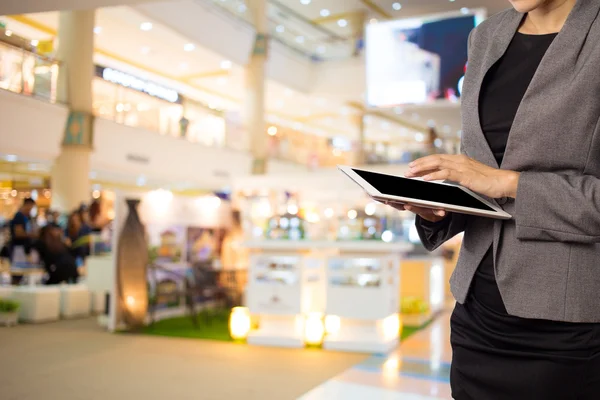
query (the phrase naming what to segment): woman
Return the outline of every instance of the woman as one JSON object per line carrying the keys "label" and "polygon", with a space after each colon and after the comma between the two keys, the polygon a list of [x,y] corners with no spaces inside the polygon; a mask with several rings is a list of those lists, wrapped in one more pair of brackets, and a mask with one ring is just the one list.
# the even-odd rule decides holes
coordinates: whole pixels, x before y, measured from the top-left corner
{"label": "woman", "polygon": [[76,283],[79,275],[74,258],[70,255],[69,250],[62,240],[61,229],[53,225],[49,225],[41,229],[39,240],[34,244],[40,256],[40,258],[49,277],[45,284],[52,285],[63,283]]}
{"label": "woman", "polygon": [[451,342],[453,350],[451,381],[453,395],[457,400],[468,399],[597,399],[600,395],[600,153],[600,16],[600,0],[510,0],[513,8],[492,17],[477,27],[469,38],[469,62],[464,83],[462,104],[463,126],[462,155],[437,155],[421,158],[412,163],[407,176],[435,180],[444,179],[456,182],[493,200],[514,218],[504,221],[412,207],[404,208],[417,214],[417,229],[426,248],[432,250],[464,230],[463,247],[450,283],[457,302],[451,320]]}
{"label": "woman", "polygon": [[78,210],[69,215],[67,226],[65,232],[66,242],[70,247],[72,256],[80,261],[89,255],[90,251],[89,246],[89,239],[90,229],[82,222],[82,212]]}

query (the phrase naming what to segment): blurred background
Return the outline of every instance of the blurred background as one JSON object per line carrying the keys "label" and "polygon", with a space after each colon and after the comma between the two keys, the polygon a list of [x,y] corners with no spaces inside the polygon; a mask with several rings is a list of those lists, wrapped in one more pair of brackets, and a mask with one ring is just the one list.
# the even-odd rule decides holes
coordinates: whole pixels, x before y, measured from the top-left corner
{"label": "blurred background", "polygon": [[495,0],[121,0],[10,0],[0,3],[0,324],[0,393],[2,399],[99,399],[103,398],[286,399],[449,399],[448,309],[453,305],[448,283],[460,248],[460,236],[431,254],[420,243],[412,215],[375,203],[337,170],[336,165],[350,165],[391,174],[402,174],[410,161],[431,153],[458,153],[461,135],[460,96],[467,63],[467,42],[471,29],[509,4]]}

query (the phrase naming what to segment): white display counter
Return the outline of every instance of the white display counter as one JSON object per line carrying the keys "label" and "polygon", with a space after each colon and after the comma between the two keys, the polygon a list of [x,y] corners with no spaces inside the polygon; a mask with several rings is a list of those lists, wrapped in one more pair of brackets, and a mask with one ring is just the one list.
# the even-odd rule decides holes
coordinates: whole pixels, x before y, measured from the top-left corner
{"label": "white display counter", "polygon": [[386,352],[397,346],[399,333],[399,263],[402,257],[414,247],[410,244],[363,241],[342,242],[328,241],[265,241],[250,241],[244,244],[251,254],[246,306],[258,321],[258,329],[251,331],[248,337],[248,344],[293,347],[303,347],[307,344],[321,344],[328,349],[374,353]]}

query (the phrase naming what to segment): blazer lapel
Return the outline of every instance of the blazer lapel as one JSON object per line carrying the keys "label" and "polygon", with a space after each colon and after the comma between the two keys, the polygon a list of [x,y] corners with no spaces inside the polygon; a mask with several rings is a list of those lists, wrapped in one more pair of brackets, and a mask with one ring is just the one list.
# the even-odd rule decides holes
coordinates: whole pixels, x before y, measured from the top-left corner
{"label": "blazer lapel", "polygon": [[523,126],[527,123],[527,118],[539,114],[538,105],[529,99],[533,94],[538,93],[553,83],[558,76],[570,76],[576,73],[579,62],[585,62],[580,59],[581,50],[585,43],[589,32],[600,11],[600,0],[578,0],[563,27],[545,54],[521,102],[511,128],[502,165],[502,169],[519,169],[524,161],[523,153],[528,135],[535,134]]}
{"label": "blazer lapel", "polygon": [[[468,66],[467,68],[474,68],[473,83],[473,92],[467,104],[464,104],[463,113],[467,116],[466,120],[475,121],[472,135],[466,135],[463,139],[466,143],[468,148],[473,150],[477,153],[469,155],[490,166],[498,169],[499,166],[489,145],[483,132],[479,115],[479,99],[483,82],[488,72],[491,68],[505,53],[508,47],[520,25],[523,15],[515,11],[507,13],[502,22],[498,24],[498,27],[484,52],[483,60],[478,64]],[[473,61],[477,64],[477,59]]]}

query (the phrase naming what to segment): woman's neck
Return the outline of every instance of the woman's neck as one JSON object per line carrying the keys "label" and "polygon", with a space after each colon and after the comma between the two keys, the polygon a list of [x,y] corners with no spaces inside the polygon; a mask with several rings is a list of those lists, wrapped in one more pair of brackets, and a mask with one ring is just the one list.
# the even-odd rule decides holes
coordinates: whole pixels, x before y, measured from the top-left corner
{"label": "woman's neck", "polygon": [[547,34],[559,32],[564,25],[577,0],[552,0],[534,10],[530,11],[526,16],[519,30],[521,33],[532,34]]}

